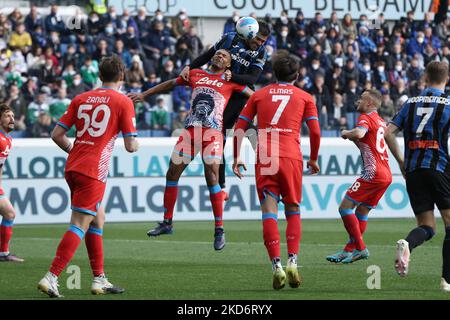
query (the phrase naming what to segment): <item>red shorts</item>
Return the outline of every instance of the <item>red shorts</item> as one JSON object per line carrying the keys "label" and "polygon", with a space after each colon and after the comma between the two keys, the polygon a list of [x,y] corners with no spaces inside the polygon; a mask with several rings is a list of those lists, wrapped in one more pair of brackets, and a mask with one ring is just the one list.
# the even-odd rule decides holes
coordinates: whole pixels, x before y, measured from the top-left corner
{"label": "red shorts", "polygon": [[375,208],[389,186],[393,180],[369,181],[359,178],[353,184],[346,192],[345,198],[357,205],[362,205],[371,209]]}
{"label": "red shorts", "polygon": [[222,159],[223,149],[223,142],[224,138],[222,132],[218,130],[209,128],[190,127],[183,130],[174,149],[174,153],[193,160],[199,151],[202,150],[202,157],[204,160],[209,159]]}
{"label": "red shorts", "polygon": [[87,176],[81,174],[77,172],[70,171],[65,173],[65,178],[71,191],[71,210],[96,216],[98,208],[100,205],[104,195],[106,185],[105,183]]}
{"label": "red shorts", "polygon": [[262,203],[268,194],[269,194],[276,199],[286,204],[295,204],[300,205],[302,197],[302,185],[303,163],[301,160],[296,160],[288,158],[279,158],[279,162],[277,172],[271,174],[268,168],[272,165],[268,165],[257,163],[255,167],[256,181],[256,185],[260,202]]}

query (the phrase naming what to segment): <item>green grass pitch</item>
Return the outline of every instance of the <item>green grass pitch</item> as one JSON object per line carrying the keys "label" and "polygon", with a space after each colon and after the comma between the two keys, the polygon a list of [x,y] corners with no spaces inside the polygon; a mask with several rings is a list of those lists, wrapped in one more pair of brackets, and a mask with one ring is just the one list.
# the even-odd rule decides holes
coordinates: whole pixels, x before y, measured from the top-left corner
{"label": "green grass pitch", "polygon": [[[441,271],[441,251],[443,236],[443,225],[439,222],[437,236],[413,252],[409,276],[401,279],[395,272],[393,265],[395,254],[395,242],[415,226],[415,219],[370,219],[365,239],[371,254],[369,259],[349,265],[338,265],[327,262],[325,256],[340,249],[346,238],[341,220],[303,220],[303,236],[299,258],[300,272],[304,280],[301,288],[293,289],[287,286],[280,291],[273,291],[271,284],[271,268],[262,240],[261,221],[225,221],[227,244],[223,251],[215,252],[212,245],[213,222],[175,222],[175,231],[173,235],[149,239],[145,233],[154,223],[107,223],[105,227],[105,269],[110,281],[125,288],[124,295],[91,296],[90,289],[91,274],[84,242],[71,262],[81,268],[81,289],[67,289],[66,282],[69,274],[64,271],[60,278],[60,290],[66,299],[154,299],[177,300],[229,299],[233,300],[304,299],[449,299],[450,295],[439,291]],[[0,263],[0,299],[49,299],[35,288],[37,283],[47,270],[53,257],[60,238],[68,225],[45,225],[23,226],[17,225],[14,230],[12,251],[26,260],[25,264]],[[367,268],[372,265],[380,266],[381,273],[381,290],[369,290],[366,285],[368,277]],[[282,236],[282,258],[285,265],[287,255],[284,237],[285,221],[280,221],[280,232]]]}

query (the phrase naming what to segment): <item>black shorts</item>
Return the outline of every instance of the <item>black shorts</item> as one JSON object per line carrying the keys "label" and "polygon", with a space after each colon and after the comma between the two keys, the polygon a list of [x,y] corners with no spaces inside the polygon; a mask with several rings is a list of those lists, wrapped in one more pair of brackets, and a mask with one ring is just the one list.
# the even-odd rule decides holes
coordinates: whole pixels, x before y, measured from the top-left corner
{"label": "black shorts", "polygon": [[234,93],[229,100],[223,114],[223,128],[225,134],[225,130],[230,129],[234,126],[242,110],[247,103],[248,97],[241,93]]}
{"label": "black shorts", "polygon": [[420,214],[426,211],[434,210],[435,203],[439,210],[450,209],[450,175],[445,173],[430,169],[419,169],[406,174],[406,184],[407,190],[414,213],[416,215]]}

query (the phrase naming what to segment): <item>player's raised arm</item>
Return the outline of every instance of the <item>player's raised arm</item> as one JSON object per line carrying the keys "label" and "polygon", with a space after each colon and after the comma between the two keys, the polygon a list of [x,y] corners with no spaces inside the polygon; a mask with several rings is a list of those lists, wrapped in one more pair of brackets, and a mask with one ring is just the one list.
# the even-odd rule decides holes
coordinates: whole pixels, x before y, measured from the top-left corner
{"label": "player's raised arm", "polygon": [[163,92],[172,90],[177,84],[182,84],[177,82],[179,78],[176,79],[173,79],[169,80],[157,85],[154,87],[149,89],[142,93],[129,93],[127,96],[134,102],[140,101],[144,101],[147,96],[149,96]]}

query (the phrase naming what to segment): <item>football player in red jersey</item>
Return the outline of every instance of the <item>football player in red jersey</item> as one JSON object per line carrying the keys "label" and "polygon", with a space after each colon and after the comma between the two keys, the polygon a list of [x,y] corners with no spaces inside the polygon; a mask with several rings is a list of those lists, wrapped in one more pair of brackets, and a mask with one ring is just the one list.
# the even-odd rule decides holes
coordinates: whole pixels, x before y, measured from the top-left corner
{"label": "football player in red jersey", "polygon": [[[110,159],[116,138],[122,132],[126,149],[129,153],[138,151],[137,135],[135,124],[135,114],[133,102],[126,96],[117,91],[124,78],[125,66],[118,56],[113,55],[102,59],[99,66],[100,78],[104,86],[79,95],[74,98],[52,133],[52,138],[57,145],[69,154],[65,169],[65,178],[71,191],[71,207],[72,211],[71,224],[60,242],[54,259],[48,272],[39,282],[38,289],[52,297],[60,297],[57,280],[63,270],[72,258],[84,236],[92,270],[94,274],[91,290],[92,294],[122,293],[124,289],[115,287],[106,279],[103,267],[103,242],[102,237],[105,214],[103,209],[100,205],[104,194]],[[74,124],[76,128],[76,138],[74,144],[67,138],[66,133]]]}
{"label": "football player in red jersey", "polygon": [[166,186],[164,194],[164,220],[156,228],[149,231],[147,236],[158,236],[164,234],[170,234],[174,231],[172,221],[174,208],[178,193],[178,182],[184,170],[195,157],[200,150],[202,151],[202,158],[205,168],[205,177],[210,193],[210,199],[212,204],[215,221],[214,246],[215,250],[221,250],[225,245],[225,238],[223,224],[223,200],[222,192],[218,179],[219,166],[222,158],[224,137],[222,131],[224,110],[233,92],[242,92],[249,96],[254,92],[246,86],[226,81],[224,74],[225,70],[231,66],[231,55],[227,50],[221,49],[216,52],[211,60],[211,64],[208,70],[194,69],[190,70],[189,80],[184,80],[181,76],[176,79],[170,80],[154,87],[141,94],[128,94],[134,100],[143,100],[146,96],[170,90],[177,85],[188,85],[193,88],[192,99],[192,107],[185,121],[185,129],[181,135],[174,149],[166,176]]}
{"label": "football player in red jersey", "polygon": [[297,258],[301,236],[300,206],[302,193],[303,160],[300,145],[300,134],[302,122],[306,120],[310,133],[310,143],[311,147],[310,158],[307,164],[313,174],[318,173],[320,169],[317,163],[320,140],[320,129],[317,112],[312,96],[292,84],[298,78],[299,63],[298,58],[283,52],[278,52],[273,58],[273,69],[278,82],[263,88],[254,93],[239,117],[234,136],[234,158],[233,171],[241,179],[243,175],[240,171],[240,167],[246,168],[240,157],[240,150],[245,132],[256,114],[258,126],[258,141],[257,156],[255,168],[257,191],[261,203],[264,243],[272,263],[273,279],[273,288],[279,290],[285,286],[286,274],[282,268],[280,254],[280,236],[277,223],[278,207],[278,202],[283,201],[285,208],[285,214],[287,222],[286,237],[288,252],[288,261],[286,269],[288,282],[291,287],[296,288],[300,286],[301,280],[297,267]]}
{"label": "football player in red jersey", "polygon": [[[24,262],[24,260],[14,255],[9,252],[9,245],[12,235],[12,230],[15,217],[15,210],[10,201],[6,196],[3,189],[0,185],[0,214],[2,217],[0,228],[0,262]],[[11,150],[12,138],[9,134],[14,128],[15,123],[13,110],[7,104],[0,104],[0,184],[3,171],[3,167]]]}
{"label": "football player in red jersey", "polygon": [[380,92],[374,89],[364,91],[360,99],[357,103],[357,111],[361,113],[354,130],[342,130],[342,138],[352,140],[360,150],[364,167],[361,176],[352,185],[347,191],[339,207],[339,211],[345,227],[349,235],[350,239],[343,250],[326,257],[328,261],[336,263],[350,263],[362,259],[367,259],[369,256],[369,252],[363,240],[362,236],[366,229],[367,225],[368,215],[371,209],[375,208],[392,181],[392,176],[388,161],[387,145],[384,138],[386,123],[379,115],[377,111],[381,104],[382,98]]}

